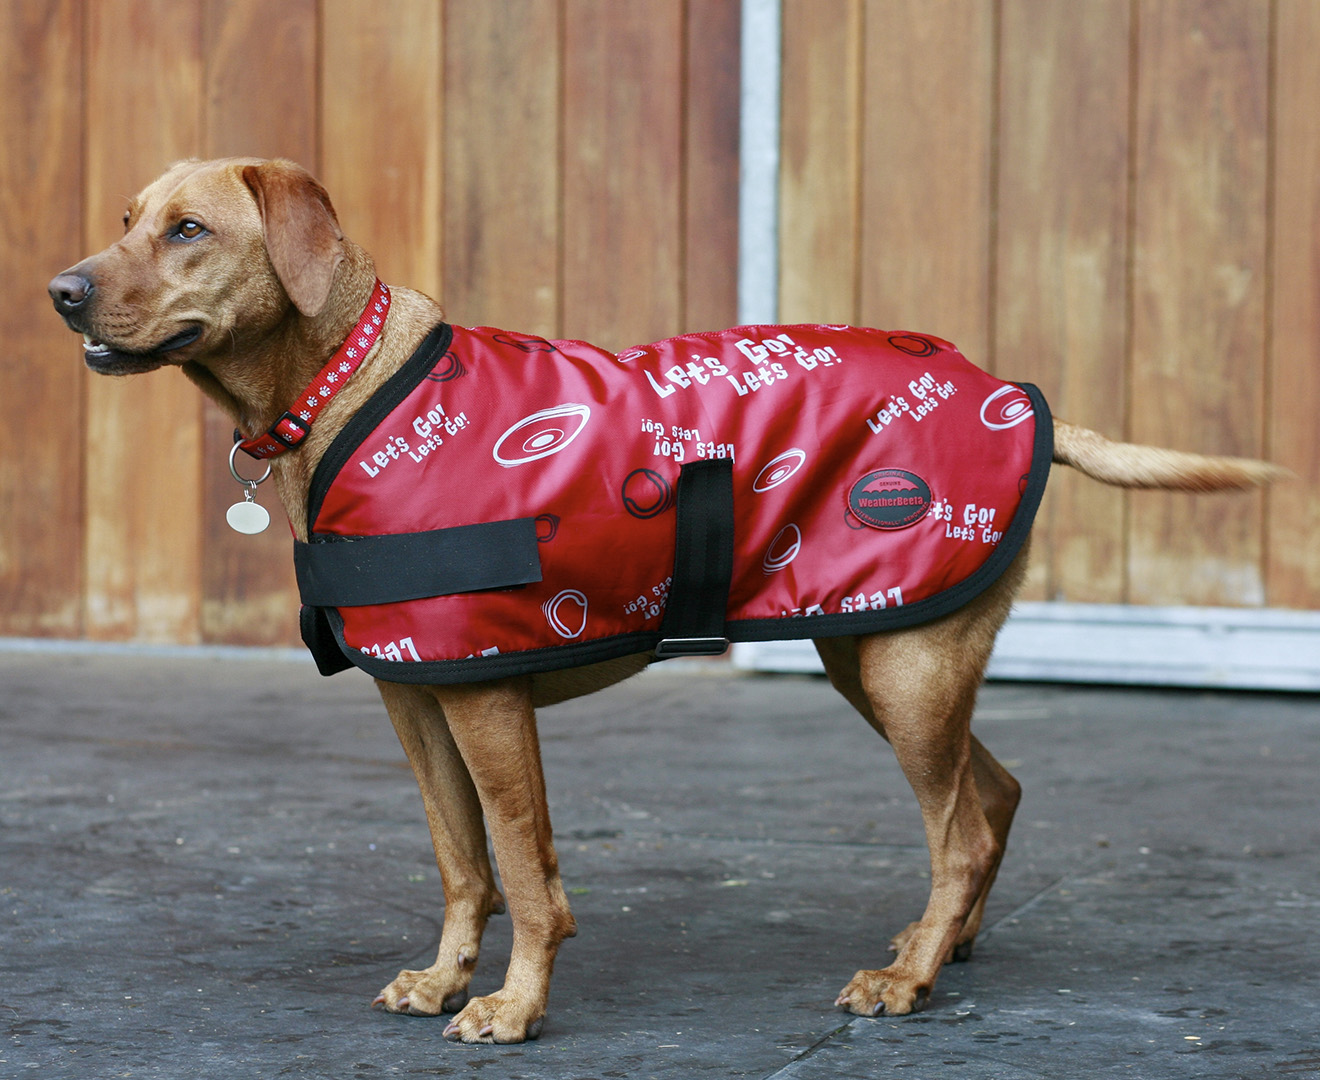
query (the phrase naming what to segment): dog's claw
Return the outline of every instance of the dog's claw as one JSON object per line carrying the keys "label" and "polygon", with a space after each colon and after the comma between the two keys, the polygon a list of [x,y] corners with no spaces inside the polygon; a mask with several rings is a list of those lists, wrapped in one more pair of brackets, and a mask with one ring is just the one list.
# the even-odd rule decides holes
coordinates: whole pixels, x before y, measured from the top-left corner
{"label": "dog's claw", "polygon": [[872,1011],[872,1016],[878,1017],[886,1012],[886,1006],[883,1000],[877,1002]]}

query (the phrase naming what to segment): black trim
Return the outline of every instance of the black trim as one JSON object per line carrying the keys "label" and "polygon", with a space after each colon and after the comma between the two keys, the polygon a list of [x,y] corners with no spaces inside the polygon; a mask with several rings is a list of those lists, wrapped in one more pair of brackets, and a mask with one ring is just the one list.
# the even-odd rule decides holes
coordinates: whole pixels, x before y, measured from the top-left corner
{"label": "black trim", "polygon": [[651,651],[661,636],[654,632],[641,632],[522,651],[440,661],[390,661],[355,649],[344,641],[343,619],[335,608],[325,608],[329,625],[339,647],[355,666],[372,676],[389,682],[443,685],[486,681],[502,677],[576,667]]}
{"label": "black trim", "polygon": [[[1042,393],[1032,384],[1018,383],[1031,400],[1035,422],[1032,463],[1018,510],[995,551],[980,568],[963,581],[936,596],[904,606],[860,612],[801,617],[742,620],[724,623],[724,635],[730,642],[805,639],[882,632],[933,621],[961,608],[992,585],[1019,553],[1028,536],[1046,486],[1053,453],[1053,420]],[[453,684],[485,681],[508,676],[565,669],[653,651],[665,636],[654,630],[514,652],[452,660],[411,662],[386,660],[355,650],[344,641],[342,617],[332,607],[321,609],[337,646],[353,665],[382,680],[403,683]],[[405,386],[397,374],[382,390],[392,392],[388,408],[374,408],[369,422],[359,424],[360,412],[330,447],[334,450],[344,444],[338,455],[341,464],[425,374],[425,364],[414,364],[417,354],[401,372],[411,370],[413,383]],[[313,494],[324,498],[317,479],[327,487],[335,471],[323,472],[324,458],[313,481]]]}
{"label": "black trim", "polygon": [[452,327],[445,323],[440,323],[428,333],[409,360],[381,387],[376,391],[338,433],[319,462],[314,472],[308,494],[308,532],[313,532],[324,499],[336,475],[352,456],[359,451],[362,443],[412,391],[449,348],[453,334]]}
{"label": "black trim", "polygon": [[295,543],[294,563],[302,603],[314,607],[365,606],[503,588],[538,582],[542,579],[535,519],[530,517],[419,532],[347,538],[334,542]]}
{"label": "black trim", "polygon": [[724,629],[734,558],[733,461],[726,458],[693,462],[682,466],[677,486],[674,569],[656,653],[659,658],[681,655],[720,655],[728,646]]}

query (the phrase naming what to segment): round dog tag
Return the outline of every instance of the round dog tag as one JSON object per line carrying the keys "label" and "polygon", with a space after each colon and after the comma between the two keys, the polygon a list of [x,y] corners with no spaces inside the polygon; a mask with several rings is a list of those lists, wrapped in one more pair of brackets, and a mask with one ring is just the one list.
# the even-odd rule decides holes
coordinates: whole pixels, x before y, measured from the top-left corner
{"label": "round dog tag", "polygon": [[233,504],[226,513],[226,519],[231,528],[242,534],[253,535],[263,532],[270,524],[270,515],[266,509],[254,501],[249,501]]}

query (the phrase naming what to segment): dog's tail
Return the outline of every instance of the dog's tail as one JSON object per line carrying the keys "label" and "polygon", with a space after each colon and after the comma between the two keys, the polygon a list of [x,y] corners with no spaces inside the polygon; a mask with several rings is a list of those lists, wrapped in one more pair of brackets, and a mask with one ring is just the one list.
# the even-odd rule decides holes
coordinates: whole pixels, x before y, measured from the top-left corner
{"label": "dog's tail", "polygon": [[1286,469],[1263,461],[1233,457],[1210,456],[1134,444],[1114,442],[1094,431],[1055,419],[1053,461],[1072,467],[1101,482],[1126,488],[1175,490],[1197,492],[1243,489],[1267,484],[1293,475]]}

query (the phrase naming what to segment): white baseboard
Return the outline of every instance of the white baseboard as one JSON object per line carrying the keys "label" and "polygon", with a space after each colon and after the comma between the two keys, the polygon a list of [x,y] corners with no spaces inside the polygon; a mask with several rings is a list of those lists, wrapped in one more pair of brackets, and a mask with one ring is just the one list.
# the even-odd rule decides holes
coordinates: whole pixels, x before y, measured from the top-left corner
{"label": "white baseboard", "polygon": [[[1259,609],[1163,607],[1025,602],[1016,605],[998,640],[987,675],[990,679],[1304,691],[1320,691],[1320,612]],[[748,670],[787,672],[819,672],[823,669],[809,641],[735,644],[733,665]]]}

